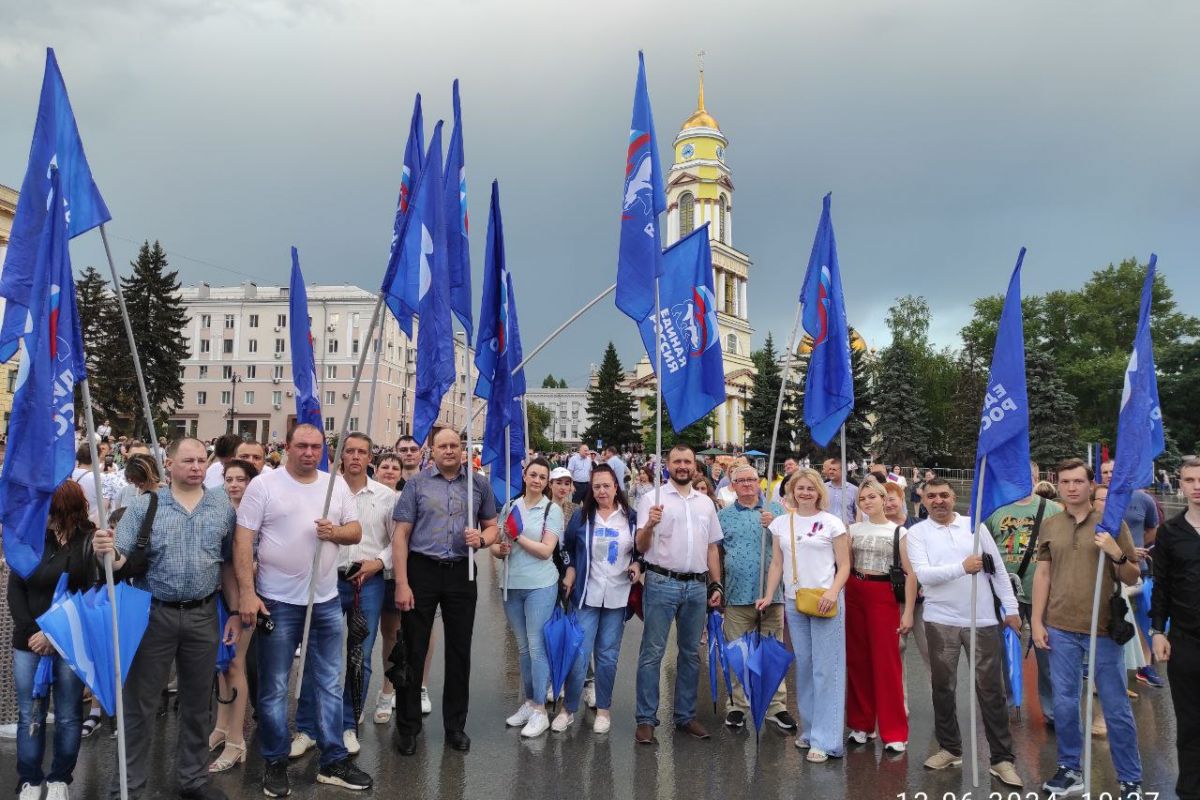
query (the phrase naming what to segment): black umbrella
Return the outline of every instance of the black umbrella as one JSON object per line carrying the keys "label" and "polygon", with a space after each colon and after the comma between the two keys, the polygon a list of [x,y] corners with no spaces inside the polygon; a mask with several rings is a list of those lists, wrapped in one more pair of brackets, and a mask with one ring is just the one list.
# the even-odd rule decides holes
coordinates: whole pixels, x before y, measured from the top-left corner
{"label": "black umbrella", "polygon": [[360,589],[356,587],[353,607],[347,623],[347,669],[346,676],[347,688],[351,693],[355,721],[362,715],[364,696],[364,665],[365,659],[362,645],[368,636],[369,631],[360,602]]}
{"label": "black umbrella", "polygon": [[396,690],[401,690],[408,686],[412,678],[407,658],[404,630],[402,624],[398,627],[396,643],[388,657],[389,666],[385,671],[386,676]]}

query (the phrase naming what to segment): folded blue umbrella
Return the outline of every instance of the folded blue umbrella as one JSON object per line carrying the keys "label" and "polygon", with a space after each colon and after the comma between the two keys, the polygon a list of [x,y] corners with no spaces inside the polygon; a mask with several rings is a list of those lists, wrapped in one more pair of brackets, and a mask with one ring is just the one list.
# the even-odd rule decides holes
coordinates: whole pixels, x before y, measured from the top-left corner
{"label": "folded blue umbrella", "polygon": [[723,631],[723,614],[716,610],[710,610],[707,617],[707,641],[710,685],[714,714],[716,713],[719,696],[718,681],[718,673],[723,671],[727,692],[727,696],[732,697],[732,685],[729,665],[724,655],[726,643]]}
{"label": "folded blue umbrella", "polygon": [[225,674],[236,655],[236,644],[224,644],[224,631],[230,615],[223,598],[218,596],[217,604],[218,649],[216,663],[216,671]]}
{"label": "folded blue umbrella", "polygon": [[738,678],[748,699],[757,737],[773,697],[794,660],[794,655],[785,645],[773,636],[763,634],[756,628],[728,644],[726,650],[726,658],[730,669]]}
{"label": "folded blue umbrella", "polygon": [[[46,698],[54,679],[53,656],[45,655],[40,657],[35,673],[31,696],[36,699]],[[52,605],[62,599],[67,594],[67,574],[65,571],[58,580],[52,600]]]}
{"label": "folded blue umbrella", "polygon": [[[550,668],[552,694],[557,698],[562,691],[565,681],[581,651],[584,633],[573,611],[566,612],[561,605],[557,604],[550,618],[543,627],[544,645]],[[534,687],[535,692],[540,691],[539,687]]]}
{"label": "folded blue umbrella", "polygon": [[1148,575],[1143,578],[1141,591],[1136,603],[1131,603],[1138,628],[1147,639],[1149,639],[1149,631],[1151,627],[1150,614],[1151,603],[1154,580],[1152,576]]}
{"label": "folded blue umbrella", "polygon": [[1008,678],[1011,694],[1011,704],[1015,709],[1017,718],[1020,719],[1020,711],[1023,700],[1023,666],[1022,659],[1023,653],[1019,635],[1011,628],[1006,625],[1002,627],[1005,651],[1005,657],[1008,673]]}

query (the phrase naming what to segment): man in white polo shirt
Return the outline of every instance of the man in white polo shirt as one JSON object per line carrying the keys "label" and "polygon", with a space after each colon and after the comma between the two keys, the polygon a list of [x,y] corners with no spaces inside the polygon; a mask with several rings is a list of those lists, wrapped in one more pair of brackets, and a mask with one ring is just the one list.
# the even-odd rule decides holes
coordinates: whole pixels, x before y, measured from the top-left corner
{"label": "man in white polo shirt", "polygon": [[993,599],[998,597],[1006,624],[1019,634],[1021,626],[1017,602],[996,544],[984,525],[979,535],[982,555],[975,555],[970,519],[955,513],[955,491],[945,479],[934,478],[926,483],[924,501],[930,517],[910,528],[905,541],[910,561],[924,592],[924,621],[929,650],[936,737],[941,749],[923,763],[926,768],[936,770],[962,765],[962,744],[956,709],[956,691],[959,654],[970,646],[972,576],[984,571],[985,561],[991,560],[993,570],[980,576],[976,594],[976,686],[980,710],[990,750],[990,773],[1007,786],[1019,787],[1023,784],[1015,768],[1003,675],[1003,641]]}
{"label": "man in white polo shirt", "polygon": [[[317,736],[322,758],[316,781],[358,790],[370,789],[371,777],[354,766],[343,743],[342,720],[343,620],[337,585],[337,545],[356,545],[362,537],[356,505],[344,480],[318,469],[325,443],[323,433],[314,426],[302,423],[288,432],[286,465],[251,481],[239,506],[235,545],[235,565],[240,589],[239,612],[244,626],[254,625],[260,614],[272,621],[274,630],[262,629],[258,640],[259,699],[257,705],[260,747],[265,763],[261,789],[269,797],[286,797],[290,792],[286,761],[290,750],[288,732],[288,681],[296,648],[301,642],[315,555],[320,551],[303,684],[313,684],[316,691]],[[329,480],[335,481],[327,516],[322,514]],[[258,540],[256,573],[253,545]]]}
{"label": "man in white polo shirt", "polygon": [[699,640],[705,625],[706,606],[718,607],[723,601],[720,554],[716,543],[723,538],[713,499],[691,487],[696,470],[695,452],[687,444],[678,444],[667,454],[671,480],[658,492],[650,491],[640,499],[638,510],[637,551],[645,553],[646,575],[643,599],[644,626],[636,682],[636,742],[644,744],[655,743],[654,730],[657,725],[661,664],[672,622],[676,625],[677,649],[674,719],[676,729],[702,740],[710,735],[695,718],[699,675]]}

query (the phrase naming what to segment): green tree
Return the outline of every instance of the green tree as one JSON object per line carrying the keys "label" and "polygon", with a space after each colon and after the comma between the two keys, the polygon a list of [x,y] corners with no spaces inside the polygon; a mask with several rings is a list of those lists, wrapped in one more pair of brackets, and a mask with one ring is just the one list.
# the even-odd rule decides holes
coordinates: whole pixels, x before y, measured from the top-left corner
{"label": "green tree", "polygon": [[[76,301],[85,351],[91,391],[97,425],[104,417],[119,421],[124,410],[110,387],[108,377],[112,372],[114,356],[114,340],[124,335],[119,309],[108,283],[94,267],[88,266],[76,284]],[[76,406],[82,403],[81,388],[76,386]]]}
{"label": "green tree", "polygon": [[1030,450],[1032,459],[1042,465],[1052,465],[1065,458],[1079,454],[1082,448],[1078,433],[1078,400],[1067,388],[1050,353],[1042,347],[1026,349],[1026,372],[1030,422]]}
{"label": "green tree", "polygon": [[898,463],[903,465],[929,463],[931,437],[929,422],[929,411],[919,384],[921,378],[919,353],[912,347],[901,342],[894,342],[880,354],[878,371],[880,397],[892,398],[882,405],[874,426],[876,454],[889,463]]}
{"label": "green tree", "polygon": [[553,452],[556,448],[553,439],[553,413],[544,406],[536,403],[528,403],[529,428],[531,442],[529,446],[536,451],[543,453]]}
{"label": "green tree", "polygon": [[[717,422],[715,411],[690,425],[680,432],[676,433],[671,422],[669,412],[664,401],[662,412],[662,445],[664,456],[676,443],[686,443],[698,451],[707,448],[712,438],[711,432],[715,430]],[[656,429],[655,400],[651,398],[644,403],[645,411],[642,430],[642,444],[646,451],[653,454],[656,443]]]}
{"label": "green tree", "polygon": [[1191,454],[1200,453],[1200,415],[1196,414],[1193,404],[1195,398],[1200,396],[1200,339],[1184,342],[1174,342],[1157,349],[1161,353],[1155,361],[1160,372],[1159,385],[1160,402],[1165,426],[1179,443],[1184,452]]}
{"label": "green tree", "polygon": [[[141,247],[131,275],[120,280],[138,349],[150,405],[156,416],[156,427],[161,436],[165,419],[183,400],[180,364],[188,355],[188,344],[182,333],[189,320],[179,294],[180,283],[176,271],[169,271],[166,254],[157,240],[152,246],[147,240]],[[139,410],[141,405],[132,356],[126,338],[122,336],[112,343],[114,357],[107,380],[112,380],[115,395],[132,423],[133,430],[140,435],[145,431]]]}
{"label": "green tree", "polygon": [[624,371],[614,345],[609,341],[594,385],[587,390],[589,424],[582,436],[583,441],[593,443],[599,441],[619,447],[635,443],[639,438],[633,415],[636,407],[632,394],[620,387],[624,376]]}
{"label": "green tree", "polygon": [[[752,353],[751,357],[756,368],[751,396],[748,401],[744,419],[747,435],[747,447],[769,454],[782,376],[778,354],[775,349],[772,334],[768,332],[762,348]],[[790,453],[796,433],[796,410],[792,403],[794,393],[787,393],[781,412],[776,450],[777,460]],[[797,364],[793,361],[788,384],[793,385],[803,375],[797,371]]]}

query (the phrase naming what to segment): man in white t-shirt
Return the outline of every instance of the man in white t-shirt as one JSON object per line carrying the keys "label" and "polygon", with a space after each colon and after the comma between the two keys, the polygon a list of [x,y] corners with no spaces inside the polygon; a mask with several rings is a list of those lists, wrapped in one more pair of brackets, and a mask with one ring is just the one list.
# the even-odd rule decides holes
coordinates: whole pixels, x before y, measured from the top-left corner
{"label": "man in white t-shirt", "polygon": [[235,459],[243,460],[253,465],[260,475],[274,468],[266,460],[266,446],[260,442],[253,440],[240,442],[235,452]]}
{"label": "man in white t-shirt", "polygon": [[[315,580],[309,642],[303,685],[313,684],[316,694],[316,732],[322,758],[316,781],[357,790],[371,789],[372,778],[352,764],[342,736],[343,618],[337,587],[338,545],[356,545],[363,537],[356,504],[344,480],[317,469],[325,444],[323,432],[305,423],[288,431],[286,467],[264,474],[250,483],[239,507],[234,558],[240,590],[239,611],[244,626],[253,626],[262,614],[273,623],[274,629],[257,638],[259,674],[259,739],[265,765],[262,787],[268,797],[285,797],[291,792],[286,768],[290,749],[288,734],[288,680],[296,647],[301,642],[311,581]],[[330,480],[335,480],[327,514],[322,515]],[[258,541],[256,575],[254,542]]]}
{"label": "man in white t-shirt", "polygon": [[237,450],[242,441],[240,436],[231,433],[223,435],[217,439],[214,448],[214,460],[209,466],[206,472],[204,483],[205,489],[216,488],[222,488],[224,484],[224,466],[236,456]]}
{"label": "man in white t-shirt", "polygon": [[76,450],[76,458],[77,466],[71,474],[71,479],[77,482],[80,486],[88,503],[89,517],[94,523],[99,524],[99,508],[98,503],[104,499],[102,493],[98,492],[92,467],[93,460],[89,443],[85,440]]}

